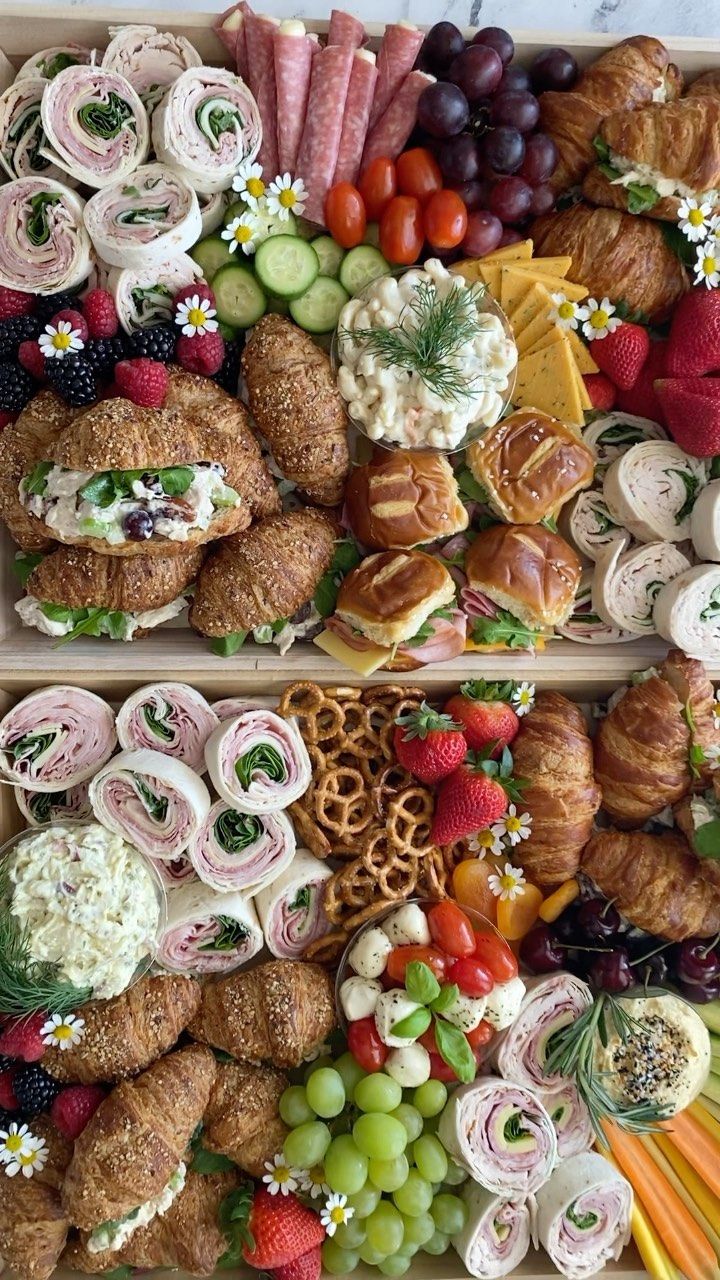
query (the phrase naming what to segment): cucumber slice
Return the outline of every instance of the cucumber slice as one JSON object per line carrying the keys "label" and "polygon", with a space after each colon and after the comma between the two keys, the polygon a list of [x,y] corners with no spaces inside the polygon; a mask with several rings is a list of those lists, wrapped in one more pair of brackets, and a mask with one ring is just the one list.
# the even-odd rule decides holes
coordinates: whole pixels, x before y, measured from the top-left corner
{"label": "cucumber slice", "polygon": [[221,268],[213,278],[213,291],[215,295],[217,316],[219,321],[234,328],[246,329],[255,323],[264,314],[266,307],[266,298],[251,271],[243,265],[234,262]]}
{"label": "cucumber slice", "polygon": [[235,199],[228,207],[224,215],[223,222],[226,226],[237,217],[248,212],[248,205],[241,199]]}
{"label": "cucumber slice", "polygon": [[370,245],[359,245],[347,253],[340,267],[339,278],[341,283],[351,296],[358,296],[370,282],[379,277],[390,274],[391,268],[378,249]]}
{"label": "cucumber slice", "polygon": [[314,334],[321,334],[330,332],[336,327],[342,308],[349,299],[348,293],[338,281],[320,274],[307,292],[290,303],[290,314],[295,322],[303,329]]}
{"label": "cucumber slice", "polygon": [[191,256],[201,268],[205,279],[208,283],[212,281],[216,273],[223,267],[234,261],[234,257],[230,250],[228,242],[222,239],[219,234],[214,234],[200,241],[189,251]]}
{"label": "cucumber slice", "polygon": [[317,254],[320,264],[319,276],[337,278],[340,266],[345,256],[345,251],[328,235],[321,235],[311,242],[313,248]]}
{"label": "cucumber slice", "polygon": [[282,235],[295,236],[297,232],[297,218],[288,209],[284,220],[280,219],[279,215],[271,214],[266,211],[259,215],[260,222],[263,228],[262,239],[272,236]]}
{"label": "cucumber slice", "polygon": [[296,236],[281,234],[272,236],[259,245],[255,257],[255,269],[258,278],[263,287],[276,296],[290,300],[299,297],[308,290],[319,274],[319,261],[316,253],[310,244]]}

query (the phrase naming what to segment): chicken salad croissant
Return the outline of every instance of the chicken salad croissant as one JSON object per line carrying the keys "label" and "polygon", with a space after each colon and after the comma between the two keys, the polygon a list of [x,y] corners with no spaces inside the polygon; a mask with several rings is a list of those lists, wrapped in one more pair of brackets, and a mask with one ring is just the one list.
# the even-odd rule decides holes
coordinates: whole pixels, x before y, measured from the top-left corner
{"label": "chicken salad croissant", "polygon": [[64,1248],[70,1224],[61,1203],[60,1190],[64,1174],[72,1154],[72,1144],[62,1136],[47,1117],[38,1117],[32,1121],[32,1133],[47,1145],[47,1160],[43,1168],[34,1171],[32,1178],[0,1176],[0,1253],[5,1264],[22,1280],[48,1280],[55,1268]]}
{"label": "chicken salad croissant", "polygon": [[0,434],[0,516],[7,526],[12,538],[26,552],[46,551],[51,545],[54,535],[35,519],[20,501],[19,486],[24,477],[32,471],[34,466],[48,455],[54,443],[78,413],[52,392],[47,390],[35,396],[14,422],[6,426]]}

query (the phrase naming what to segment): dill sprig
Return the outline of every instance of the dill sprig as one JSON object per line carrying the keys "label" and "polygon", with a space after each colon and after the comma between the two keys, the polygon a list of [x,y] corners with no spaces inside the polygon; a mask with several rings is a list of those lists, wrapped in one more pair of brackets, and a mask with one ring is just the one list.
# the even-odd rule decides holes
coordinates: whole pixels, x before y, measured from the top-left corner
{"label": "dill sprig", "polygon": [[30,934],[27,928],[23,929],[10,910],[12,892],[7,860],[0,870],[0,1008],[4,1013],[16,1017],[25,1017],[37,1012],[46,1011],[64,1016],[74,1011],[92,997],[92,988],[80,989],[60,977],[59,964],[35,961],[30,954]]}

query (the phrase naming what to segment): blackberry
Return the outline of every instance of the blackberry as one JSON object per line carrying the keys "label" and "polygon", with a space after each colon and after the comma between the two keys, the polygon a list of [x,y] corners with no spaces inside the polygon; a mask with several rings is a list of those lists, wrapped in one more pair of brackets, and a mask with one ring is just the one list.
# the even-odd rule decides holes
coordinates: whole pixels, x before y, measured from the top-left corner
{"label": "blackberry", "polygon": [[14,1065],[15,1061],[13,1058],[5,1054],[0,1054],[0,1074],[1,1074]]}
{"label": "blackberry", "polygon": [[65,291],[54,294],[36,297],[34,316],[40,321],[42,326],[49,322],[59,311],[66,309],[79,309],[79,303],[77,294],[70,291]]}
{"label": "blackberry", "polygon": [[67,404],[78,407],[91,404],[97,400],[98,392],[96,372],[91,362],[81,354],[74,356],[66,356],[60,359],[55,358],[46,361],[46,372],[50,385]]}
{"label": "blackberry", "polygon": [[13,1080],[13,1089],[24,1116],[31,1118],[49,1109],[58,1093],[61,1086],[38,1062],[20,1066]]}
{"label": "blackberry", "polygon": [[111,379],[114,372],[115,365],[125,357],[123,337],[117,336],[110,338],[89,339],[83,349],[82,355],[91,365],[100,379]]}
{"label": "blackberry", "polygon": [[18,364],[13,362],[1,362],[0,367],[0,410],[7,412],[17,412],[23,409],[33,395],[34,389],[34,383],[27,371]]}
{"label": "blackberry", "polygon": [[218,373],[214,375],[214,380],[222,389],[237,397],[240,369],[240,345],[236,340],[231,341],[225,340],[225,355],[222,366]]}
{"label": "blackberry", "polygon": [[0,1128],[6,1132],[9,1125],[18,1121],[19,1113],[7,1111],[6,1109],[0,1107]]}
{"label": "blackberry", "polygon": [[177,326],[170,324],[160,324],[134,330],[127,340],[128,358],[148,358],[165,364],[173,360],[178,332]]}
{"label": "blackberry", "polygon": [[18,348],[23,341],[37,339],[41,331],[41,325],[36,315],[19,315],[0,321],[0,357],[5,360],[17,359]]}

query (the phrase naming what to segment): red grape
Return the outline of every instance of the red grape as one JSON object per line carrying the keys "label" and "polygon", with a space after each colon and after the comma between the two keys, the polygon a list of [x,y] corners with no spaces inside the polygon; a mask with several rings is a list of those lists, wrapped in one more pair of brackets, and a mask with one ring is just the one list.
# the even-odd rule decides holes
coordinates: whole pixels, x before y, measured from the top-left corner
{"label": "red grape", "polygon": [[524,91],[530,90],[531,86],[530,75],[526,68],[516,65],[509,65],[505,69],[497,91],[498,93]]}
{"label": "red grape", "polygon": [[499,246],[503,231],[502,223],[497,216],[485,209],[479,209],[469,213],[466,233],[461,245],[462,253],[472,257],[481,257],[492,252]]}
{"label": "red grape", "polygon": [[452,61],[448,74],[449,79],[461,89],[468,101],[473,104],[496,90],[503,75],[503,64],[497,52],[493,49],[482,46],[473,45],[466,49]]}
{"label": "red grape", "polygon": [[534,217],[538,217],[550,212],[554,208],[555,202],[555,193],[549,185],[544,184],[533,188],[530,212]]}
{"label": "red grape", "polygon": [[483,209],[486,204],[490,188],[488,183],[484,181],[471,181],[451,185],[451,189],[458,193],[469,211]]}
{"label": "red grape", "polygon": [[523,134],[531,132],[538,123],[540,111],[538,100],[526,90],[499,94],[494,97],[490,111],[490,118],[493,125],[504,125],[513,127]]}
{"label": "red grape", "polygon": [[521,221],[529,214],[532,201],[532,190],[522,178],[507,176],[498,180],[491,190],[489,202],[491,211],[497,215],[503,223],[516,223]]}
{"label": "red grape", "polygon": [[537,133],[525,139],[525,157],[518,174],[534,186],[546,183],[553,173],[557,165],[558,155],[556,144],[550,136],[543,133]]}
{"label": "red grape", "polygon": [[476,141],[470,133],[461,133],[450,139],[443,146],[438,157],[443,176],[451,183],[464,182],[471,182],[478,178],[480,171],[480,163]]}
{"label": "red grape", "polygon": [[536,55],[531,64],[530,71],[533,86],[537,92],[547,90],[566,91],[573,87],[578,75],[578,67],[576,59],[569,51],[556,47],[552,47],[542,51]]}
{"label": "red grape", "polygon": [[466,97],[458,86],[451,83],[438,81],[424,89],[418,102],[418,124],[432,136],[438,138],[450,137],[464,131],[469,119],[469,109]]}
{"label": "red grape", "polygon": [[522,136],[517,129],[506,126],[499,126],[488,132],[484,137],[481,144],[482,157],[495,172],[502,175],[516,172],[523,162],[525,153],[525,144]]}
{"label": "red grape", "polygon": [[465,42],[461,32],[452,22],[442,21],[434,25],[427,34],[422,50],[423,59],[432,70],[437,73],[444,73],[454,58],[465,49]]}
{"label": "red grape", "polygon": [[512,60],[515,50],[514,42],[511,36],[505,29],[493,26],[482,28],[473,38],[473,44],[487,46],[496,50],[505,66]]}
{"label": "red grape", "polygon": [[519,232],[513,228],[509,227],[505,227],[498,247],[502,248],[515,243],[519,243],[524,240],[524,236]]}

